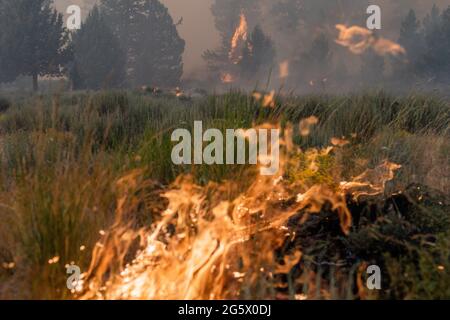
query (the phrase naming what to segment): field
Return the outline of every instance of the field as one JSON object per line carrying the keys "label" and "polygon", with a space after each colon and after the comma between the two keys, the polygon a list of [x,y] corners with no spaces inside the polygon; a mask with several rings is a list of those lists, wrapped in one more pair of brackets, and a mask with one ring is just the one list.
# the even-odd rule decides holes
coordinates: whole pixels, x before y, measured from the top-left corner
{"label": "field", "polygon": [[[16,95],[0,98],[0,299],[149,298],[337,299],[429,299],[450,298],[450,101],[436,96],[416,94],[396,96],[381,92],[341,96],[276,96],[272,107],[266,107],[254,96],[235,91],[224,94],[195,98],[140,92],[110,91],[94,93],[81,92],[56,95]],[[178,128],[192,129],[194,120],[202,120],[205,126],[222,129],[255,127],[262,124],[281,127],[283,134],[283,175],[282,182],[260,177],[254,167],[246,165],[207,165],[175,166],[171,160],[171,132]],[[66,286],[68,264],[78,265],[84,273],[84,288],[71,292]],[[376,264],[382,269],[382,290],[368,290],[365,285],[367,266]],[[319,119],[306,134],[299,134],[299,124],[306,119]],[[236,208],[244,203],[248,211],[239,215]]]}

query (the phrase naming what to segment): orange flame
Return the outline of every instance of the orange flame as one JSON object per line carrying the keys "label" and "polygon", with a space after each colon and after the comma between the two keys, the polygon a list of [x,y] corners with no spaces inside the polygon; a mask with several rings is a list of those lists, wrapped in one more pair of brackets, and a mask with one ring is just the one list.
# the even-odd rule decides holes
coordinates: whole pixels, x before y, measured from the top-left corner
{"label": "orange flame", "polygon": [[397,56],[406,54],[406,50],[398,44],[382,37],[376,37],[372,31],[358,26],[354,26],[348,27],[341,24],[337,24],[336,27],[339,31],[339,35],[336,43],[349,49],[353,53],[358,55],[363,53],[371,47],[377,54],[382,56],[389,55]]}
{"label": "orange flame", "polygon": [[388,161],[384,161],[381,165],[373,169],[369,169],[360,175],[355,178],[350,182],[341,181],[340,187],[342,191],[352,194],[355,199],[357,199],[362,196],[375,196],[380,194],[384,192],[386,183],[394,178],[395,171],[401,168],[401,165],[396,164]]}
{"label": "orange flame", "polygon": [[310,133],[312,126],[316,125],[319,122],[317,117],[313,116],[300,120],[299,127],[299,132],[301,136],[308,136]]}
{"label": "orange flame", "polygon": [[271,107],[269,108],[274,108],[275,106],[275,90],[273,90],[268,93],[264,94],[259,92],[254,92],[253,95],[252,95],[255,100],[259,101],[264,108]]}
{"label": "orange flame", "polygon": [[240,13],[240,21],[238,26],[237,27],[231,40],[231,48],[229,54],[229,59],[235,64],[236,64],[240,61],[242,57],[239,52],[240,44],[246,41],[248,36],[248,25],[246,17],[244,13]]}
{"label": "orange flame", "polygon": [[[330,204],[332,209],[339,217],[342,231],[347,234],[353,221],[345,199],[348,193],[355,196],[380,194],[383,190],[386,182],[394,177],[394,173],[400,166],[387,161],[377,168],[367,171],[350,182],[341,182],[338,188],[320,184],[309,186],[302,181],[289,182],[284,175],[293,153],[303,153],[308,161],[317,166],[316,157],[329,155],[334,147],[304,152],[294,147],[291,130],[281,143],[286,149],[280,159],[280,172],[275,176],[255,175],[253,180],[243,179],[246,183],[245,187],[233,181],[210,183],[204,187],[194,184],[191,176],[180,176],[167,190],[143,179],[144,173],[136,169],[118,181],[117,222],[95,248],[90,269],[82,278],[84,290],[84,299],[226,299],[238,297],[241,282],[253,283],[270,278],[274,270],[279,273],[287,273],[302,257],[302,252],[297,252],[284,258],[284,265],[278,265],[274,256],[275,249],[280,247],[286,237],[288,219],[300,213],[303,221],[311,214],[319,213],[325,205]],[[129,224],[124,223],[124,217],[141,207],[159,208],[153,218],[155,223],[139,231],[132,230]],[[311,125],[319,121],[312,116],[307,122]],[[264,128],[278,128],[278,125],[264,124]],[[143,193],[145,200],[139,200],[135,195]],[[161,204],[155,205],[155,198],[160,198]],[[144,206],[139,201],[145,201]]]}
{"label": "orange flame", "polygon": [[289,62],[287,59],[279,64],[279,77],[280,79],[284,79],[288,77],[289,75]]}
{"label": "orange flame", "polygon": [[232,74],[228,73],[224,73],[221,75],[221,79],[222,83],[233,83],[235,80],[234,76]]}

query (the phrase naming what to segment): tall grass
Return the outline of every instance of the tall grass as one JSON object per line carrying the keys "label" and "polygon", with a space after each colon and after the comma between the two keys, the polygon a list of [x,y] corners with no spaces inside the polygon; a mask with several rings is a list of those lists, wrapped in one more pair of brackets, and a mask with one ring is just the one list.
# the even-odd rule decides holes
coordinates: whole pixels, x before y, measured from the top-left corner
{"label": "tall grass", "polygon": [[[347,138],[351,143],[342,150],[339,168],[344,178],[353,176],[385,159],[403,164],[396,187],[405,187],[411,183],[427,184],[449,195],[450,189],[449,170],[450,103],[437,97],[417,96],[393,97],[382,92],[343,96],[278,97],[274,108],[264,108],[251,96],[238,92],[183,101],[173,97],[154,97],[139,93],[120,92],[78,93],[49,96],[19,96],[11,98],[7,108],[0,110],[0,215],[0,287],[0,298],[71,298],[70,293],[65,288],[65,265],[73,262],[84,270],[88,268],[91,252],[100,236],[99,231],[109,227],[113,221],[116,202],[116,181],[126,172],[134,168],[144,169],[146,178],[165,184],[171,183],[181,173],[191,173],[199,184],[227,179],[246,184],[251,173],[246,166],[175,166],[171,161],[171,132],[178,127],[192,130],[194,120],[202,120],[205,128],[246,128],[266,122],[293,123],[295,130],[300,120],[313,115],[319,118],[319,123],[307,138],[295,134],[295,142],[303,149],[328,146],[332,137]],[[421,259],[425,265],[429,259],[425,254]],[[391,265],[394,274],[397,266]]]}

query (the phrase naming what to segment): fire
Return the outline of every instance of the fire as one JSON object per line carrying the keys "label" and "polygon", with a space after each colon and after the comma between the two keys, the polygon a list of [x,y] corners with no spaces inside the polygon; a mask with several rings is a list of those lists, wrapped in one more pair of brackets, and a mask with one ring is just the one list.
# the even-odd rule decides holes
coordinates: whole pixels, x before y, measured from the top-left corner
{"label": "fire", "polygon": [[386,182],[392,180],[394,176],[395,171],[401,168],[401,165],[396,164],[385,160],[382,164],[375,168],[366,170],[365,172],[355,178],[350,182],[341,181],[340,188],[346,192],[352,194],[355,199],[364,196],[375,196],[380,194],[384,191]]}
{"label": "fire", "polygon": [[380,55],[386,55],[390,54],[395,56],[404,55],[406,54],[406,50],[401,46],[400,45],[389,40],[382,38],[378,38],[373,45],[375,52],[376,52]]}
{"label": "fire", "polygon": [[389,55],[397,56],[406,54],[406,50],[398,44],[382,37],[376,37],[372,31],[358,26],[354,26],[348,27],[339,23],[336,27],[340,32],[337,40],[335,41],[340,45],[346,47],[353,53],[358,55],[363,53],[371,47],[377,54],[382,56]]}
{"label": "fire", "polygon": [[288,77],[289,75],[289,62],[287,59],[279,64],[279,77],[280,79],[284,79]]}
{"label": "fire", "polygon": [[259,101],[264,108],[269,108],[267,107],[274,108],[275,106],[275,90],[273,90],[268,93],[264,94],[259,92],[254,92],[253,95],[252,95],[255,100]]}
{"label": "fire", "polygon": [[299,124],[299,132],[301,136],[308,136],[310,133],[312,126],[316,125],[319,122],[317,117],[313,116],[306,118],[301,120]]}
{"label": "fire", "polygon": [[231,48],[229,54],[229,59],[235,64],[239,63],[242,57],[241,56],[239,52],[240,46],[241,44],[247,40],[248,36],[248,25],[246,17],[244,13],[240,13],[240,21],[238,26],[237,27],[231,40]]}
{"label": "fire", "polygon": [[[247,19],[244,13],[242,12],[239,19],[239,24],[236,28],[231,39],[230,48],[228,55],[229,62],[233,65],[237,65],[242,59],[242,49],[244,45],[247,45],[250,52],[254,49],[253,48],[250,43],[247,42],[248,36],[248,26]],[[235,83],[237,76],[233,74],[237,73],[232,71],[234,66],[228,66],[226,71],[222,71],[220,77],[223,84]]]}
{"label": "fire", "polygon": [[[400,166],[386,161],[381,166],[365,172],[350,182],[342,182],[335,187],[322,184],[310,185],[301,180],[290,181],[284,178],[288,166],[299,164],[292,155],[303,154],[312,166],[317,166],[317,157],[329,155],[335,147],[303,151],[295,147],[292,141],[292,125],[288,124],[282,144],[286,147],[280,159],[280,171],[274,176],[256,175],[243,186],[234,181],[227,181],[219,184],[211,182],[203,187],[195,184],[190,176],[181,176],[167,189],[144,179],[144,173],[136,169],[117,181],[118,198],[116,206],[117,220],[112,229],[103,236],[102,241],[94,250],[90,269],[82,278],[84,290],[83,299],[227,299],[239,297],[242,282],[251,284],[273,278],[273,273],[286,274],[302,259],[302,252],[298,251],[284,257],[284,264],[279,264],[275,258],[275,250],[283,244],[289,231],[287,221],[295,215],[301,215],[303,222],[309,215],[319,213],[326,204],[338,216],[343,233],[348,234],[352,221],[346,200],[347,193],[355,196],[380,194],[383,190],[386,182],[394,177],[394,173]],[[150,208],[153,215],[154,223],[139,230],[133,230],[125,218],[141,207]],[[310,117],[306,122],[310,125],[318,123],[318,118]],[[274,128],[280,126],[264,123],[263,127]],[[135,196],[144,194],[144,204]]]}
{"label": "fire", "polygon": [[59,256],[56,256],[48,260],[48,264],[55,264],[59,262],[60,258]]}
{"label": "fire", "polygon": [[224,73],[221,75],[221,79],[222,83],[233,83],[235,80],[234,76],[232,74],[228,73]]}
{"label": "fire", "polygon": [[349,141],[344,138],[340,138],[334,137],[331,140],[331,144],[334,146],[338,146],[342,147],[350,143]]}
{"label": "fire", "polygon": [[270,93],[265,95],[262,102],[263,107],[271,107],[271,108],[275,107],[275,92],[273,89]]}

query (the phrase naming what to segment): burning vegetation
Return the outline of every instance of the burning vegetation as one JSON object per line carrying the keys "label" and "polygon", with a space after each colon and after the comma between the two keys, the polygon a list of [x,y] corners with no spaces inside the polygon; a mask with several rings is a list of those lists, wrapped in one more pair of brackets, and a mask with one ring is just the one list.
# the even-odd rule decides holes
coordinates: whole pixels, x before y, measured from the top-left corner
{"label": "burning vegetation", "polygon": [[[340,233],[348,236],[352,222],[352,216],[347,205],[347,196],[357,198],[362,196],[373,197],[383,193],[385,183],[394,177],[394,170],[400,167],[388,162],[370,172],[365,173],[352,182],[343,183],[335,190],[329,186],[316,184],[309,188],[303,181],[286,182],[281,175],[274,177],[257,176],[247,189],[229,201],[225,195],[231,195],[236,183],[228,182],[221,184],[211,183],[203,187],[194,184],[189,177],[179,177],[170,188],[160,193],[162,202],[167,201],[167,208],[160,213],[160,219],[149,229],[144,228],[133,233],[122,219],[135,203],[132,195],[149,184],[143,181],[142,187],[138,185],[139,173],[135,171],[117,181],[124,190],[124,196],[118,199],[117,214],[119,220],[114,228],[94,250],[91,268],[85,276],[88,293],[83,294],[85,298],[128,299],[224,299],[250,297],[257,286],[266,283],[266,288],[256,294],[258,298],[271,298],[270,291],[285,285],[279,277],[287,276],[293,267],[301,262],[302,252],[299,247],[291,252],[285,248],[292,245],[297,236],[295,228],[308,221],[311,215],[321,214],[325,207],[336,217],[331,219],[340,226]],[[332,150],[307,152],[311,170],[320,170],[314,162],[318,154],[325,155]],[[133,257],[127,256],[133,243],[139,239],[140,246]],[[242,285],[248,285],[251,291],[247,293],[242,290]],[[299,224],[288,224],[295,218]],[[364,177],[370,175],[371,179],[364,181]],[[114,269],[121,271],[116,274],[112,273]]]}
{"label": "burning vegetation", "polygon": [[[450,227],[448,196],[448,102],[415,97],[398,100],[387,96],[291,98],[268,94],[274,106],[268,108],[263,94],[251,96],[237,93],[184,100],[171,96],[158,96],[143,94],[100,93],[92,96],[78,95],[40,102],[38,110],[29,106],[19,113],[15,99],[1,120],[2,150],[0,212],[5,215],[8,229],[0,229],[3,239],[0,258],[2,263],[0,293],[4,297],[108,299],[251,299],[264,298],[291,299],[449,297],[443,284],[448,283],[448,234]],[[195,120],[202,119],[207,127],[218,127],[216,114],[224,114],[224,129],[243,120],[238,128],[281,128],[280,171],[274,176],[261,176],[256,165],[195,165],[177,166],[170,162],[170,128],[181,125],[190,128]],[[383,269],[383,291],[368,291],[364,285],[366,265],[377,264]],[[72,264],[82,269],[82,281],[71,292],[66,289],[66,267]],[[426,282],[415,280],[406,286],[403,272],[410,269],[408,278],[418,279],[428,272],[433,278]],[[40,277],[32,277],[38,269]]]}
{"label": "burning vegetation", "polygon": [[[330,94],[382,84],[402,91],[414,81],[422,88],[444,88],[449,83],[447,62],[450,9],[432,9],[421,25],[413,10],[404,19],[398,40],[361,27],[338,14],[336,5],[317,10],[324,1],[262,1],[260,8],[252,1],[216,0],[211,8],[222,43],[202,55],[208,67],[198,80],[183,74],[183,54],[186,44],[178,32],[184,19],[175,24],[166,7],[157,0],[127,1],[102,0],[89,13],[79,31],[69,34],[63,25],[63,18],[46,0],[33,0],[33,11],[24,11],[29,0],[2,0],[0,8],[8,6],[15,14],[0,13],[0,83],[14,83],[0,90],[0,298],[39,299],[437,299],[450,298],[450,208],[449,152],[450,106],[447,94],[406,93],[395,94],[381,90],[348,94]],[[178,129],[194,133],[195,147],[202,152],[213,137],[205,138],[202,128],[212,130],[223,139],[225,132],[234,131],[240,143],[227,145],[232,161],[213,162],[201,161],[172,161],[172,133]],[[271,129],[279,134],[279,153],[255,151],[248,130]],[[30,76],[35,92],[44,79],[53,85],[51,76],[62,76],[56,94],[30,95],[18,90],[22,76]],[[27,33],[37,18],[52,39],[31,34],[19,39],[12,37],[22,30],[11,17],[23,15]],[[382,290],[370,290],[366,285],[368,265],[382,269]],[[276,175],[263,175],[260,170],[273,154],[277,155]],[[67,277],[66,270],[79,270],[80,278]],[[28,54],[38,47],[39,55]],[[202,133],[195,135],[198,122]]]}
{"label": "burning vegetation", "polygon": [[[231,40],[230,50],[229,54],[229,58],[232,63],[237,64],[242,60],[241,52],[243,48],[242,49],[242,45],[247,41],[248,33],[248,26],[245,14],[241,12],[239,23],[237,27]],[[248,50],[252,50],[252,46],[247,46]]]}

